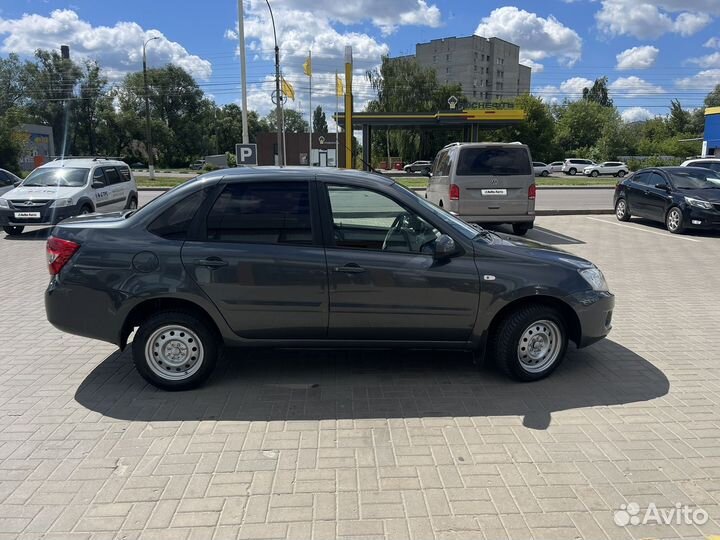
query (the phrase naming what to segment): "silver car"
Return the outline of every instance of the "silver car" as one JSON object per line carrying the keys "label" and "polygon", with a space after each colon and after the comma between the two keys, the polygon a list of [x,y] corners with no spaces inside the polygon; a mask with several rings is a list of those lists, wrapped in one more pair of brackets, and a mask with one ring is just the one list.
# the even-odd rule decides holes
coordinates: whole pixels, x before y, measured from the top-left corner
{"label": "silver car", "polygon": [[622,178],[629,172],[628,166],[624,163],[615,161],[616,162],[605,162],[598,164],[585,167],[583,170],[584,175],[592,177],[597,177],[601,175],[610,175]]}
{"label": "silver car", "polygon": [[530,152],[526,145],[515,143],[453,143],[442,149],[435,158],[426,195],[427,199],[469,222],[482,223],[512,223],[515,234],[523,235],[534,225],[536,188]]}
{"label": "silver car", "polygon": [[545,177],[549,176],[552,171],[549,165],[542,162],[533,162],[534,176],[540,176]]}

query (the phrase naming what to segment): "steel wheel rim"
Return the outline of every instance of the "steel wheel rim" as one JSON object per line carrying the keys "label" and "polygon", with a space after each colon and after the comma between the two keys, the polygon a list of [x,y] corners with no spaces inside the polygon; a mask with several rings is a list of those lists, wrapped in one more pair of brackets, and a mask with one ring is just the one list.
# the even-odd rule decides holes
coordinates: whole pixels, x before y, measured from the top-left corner
{"label": "steel wheel rim", "polygon": [[617,202],[616,215],[619,219],[620,218],[624,217],[625,214],[626,204],[624,200],[621,200]]}
{"label": "steel wheel rim", "polygon": [[680,221],[680,213],[676,210],[672,210],[668,216],[668,226],[671,230],[675,230],[679,227]]}
{"label": "steel wheel rim", "polygon": [[532,373],[542,372],[555,363],[559,356],[562,346],[562,332],[555,322],[548,320],[541,320],[535,322],[527,327],[521,336],[517,349],[518,360],[526,371]]}
{"label": "steel wheel rim", "polygon": [[195,332],[181,325],[166,325],[155,330],[146,342],[145,351],[146,363],[153,373],[163,379],[171,381],[181,381],[193,376],[201,368],[204,358],[204,349],[201,341]]}

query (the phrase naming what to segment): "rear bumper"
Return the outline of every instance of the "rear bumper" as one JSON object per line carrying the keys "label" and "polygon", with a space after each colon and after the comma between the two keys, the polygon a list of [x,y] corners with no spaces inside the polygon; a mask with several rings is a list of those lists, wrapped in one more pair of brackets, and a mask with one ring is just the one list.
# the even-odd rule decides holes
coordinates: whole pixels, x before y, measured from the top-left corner
{"label": "rear bumper", "polygon": [[610,332],[612,328],[612,318],[615,302],[615,298],[613,294],[608,292],[584,291],[584,292],[573,294],[572,299],[580,325],[580,333],[577,345],[580,348],[590,345],[606,337]]}

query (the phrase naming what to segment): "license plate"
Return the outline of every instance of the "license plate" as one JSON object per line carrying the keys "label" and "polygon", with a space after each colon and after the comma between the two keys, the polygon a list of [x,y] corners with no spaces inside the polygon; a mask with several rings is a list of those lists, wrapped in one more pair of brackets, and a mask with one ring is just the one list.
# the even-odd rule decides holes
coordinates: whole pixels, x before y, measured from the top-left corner
{"label": "license plate", "polygon": [[14,215],[15,218],[35,218],[39,219],[41,216],[40,212],[15,212]]}
{"label": "license plate", "polygon": [[506,196],[507,194],[507,190],[505,189],[482,189],[481,193],[482,193],[483,196],[487,195],[498,196]]}

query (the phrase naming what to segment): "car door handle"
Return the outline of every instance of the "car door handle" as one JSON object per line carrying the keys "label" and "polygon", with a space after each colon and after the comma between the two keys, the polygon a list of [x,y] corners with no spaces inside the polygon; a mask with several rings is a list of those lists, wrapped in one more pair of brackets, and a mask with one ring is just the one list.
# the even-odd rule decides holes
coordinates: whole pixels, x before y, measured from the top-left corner
{"label": "car door handle", "polygon": [[365,269],[358,265],[354,263],[350,263],[343,266],[339,266],[334,268],[334,272],[346,273],[353,274],[361,273],[365,272]]}
{"label": "car door handle", "polygon": [[218,257],[209,257],[204,259],[197,259],[194,261],[196,265],[200,266],[204,266],[212,268],[217,268],[227,266],[228,262]]}

